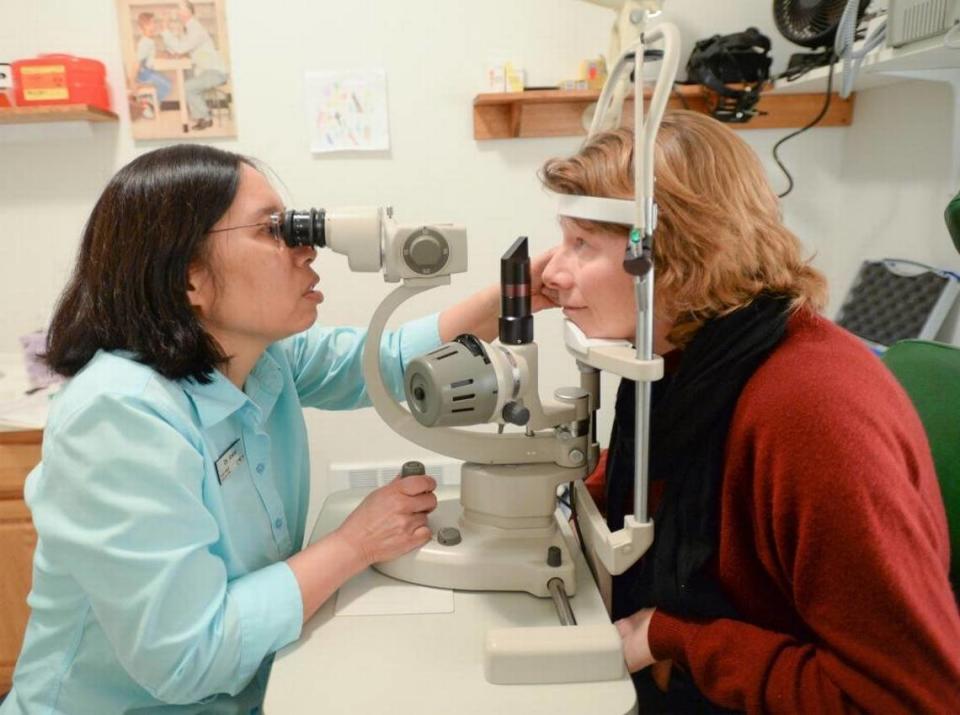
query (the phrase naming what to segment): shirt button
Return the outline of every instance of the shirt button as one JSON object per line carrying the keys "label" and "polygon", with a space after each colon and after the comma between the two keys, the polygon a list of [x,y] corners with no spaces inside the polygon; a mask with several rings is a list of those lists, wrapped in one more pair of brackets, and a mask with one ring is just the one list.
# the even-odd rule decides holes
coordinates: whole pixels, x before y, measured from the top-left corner
{"label": "shirt button", "polygon": [[259,463],[256,467],[256,471],[259,475],[263,473],[265,469],[265,465],[263,463]]}
{"label": "shirt button", "polygon": [[278,517],[274,522],[274,525],[276,529],[280,529],[282,527],[283,523],[283,519]]}

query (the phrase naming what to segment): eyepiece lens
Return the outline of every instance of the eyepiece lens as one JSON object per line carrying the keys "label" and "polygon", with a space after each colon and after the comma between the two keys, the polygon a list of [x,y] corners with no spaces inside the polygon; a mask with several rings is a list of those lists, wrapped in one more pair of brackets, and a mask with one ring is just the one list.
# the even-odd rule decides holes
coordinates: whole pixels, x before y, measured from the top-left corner
{"label": "eyepiece lens", "polygon": [[315,246],[321,248],[325,246],[325,231],[324,227],[325,210],[311,209],[305,210],[287,210],[279,224],[281,234],[284,241],[289,247],[308,246]]}

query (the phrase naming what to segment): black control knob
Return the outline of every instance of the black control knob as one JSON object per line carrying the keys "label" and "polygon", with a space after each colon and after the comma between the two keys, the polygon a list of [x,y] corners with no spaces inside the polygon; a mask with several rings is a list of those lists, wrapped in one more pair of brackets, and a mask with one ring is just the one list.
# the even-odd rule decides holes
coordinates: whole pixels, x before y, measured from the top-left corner
{"label": "black control knob", "polygon": [[502,418],[507,422],[518,426],[522,426],[526,425],[530,418],[530,413],[527,408],[516,402],[508,402],[504,407],[502,411]]}
{"label": "black control knob", "polygon": [[554,545],[548,548],[547,565],[554,568],[560,567],[562,563],[562,553],[559,547]]}

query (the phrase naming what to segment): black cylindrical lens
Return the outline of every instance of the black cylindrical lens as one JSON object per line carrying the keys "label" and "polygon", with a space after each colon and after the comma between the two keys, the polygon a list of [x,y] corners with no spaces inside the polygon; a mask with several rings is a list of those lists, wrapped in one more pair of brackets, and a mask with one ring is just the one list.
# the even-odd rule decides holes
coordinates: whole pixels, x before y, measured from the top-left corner
{"label": "black cylindrical lens", "polygon": [[286,244],[291,247],[306,246],[315,246],[319,248],[325,247],[325,210],[312,208],[307,210],[288,210],[284,212],[280,225],[281,236]]}
{"label": "black cylindrical lens", "polygon": [[527,244],[527,237],[522,236],[518,238],[501,258],[501,316],[499,322],[499,338],[501,343],[515,345],[532,343],[533,339],[533,322],[531,308],[531,289],[530,266]]}

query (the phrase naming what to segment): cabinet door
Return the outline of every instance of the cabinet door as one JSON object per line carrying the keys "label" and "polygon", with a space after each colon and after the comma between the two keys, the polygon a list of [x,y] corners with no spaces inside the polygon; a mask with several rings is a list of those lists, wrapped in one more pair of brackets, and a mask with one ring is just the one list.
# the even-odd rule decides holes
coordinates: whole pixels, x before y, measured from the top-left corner
{"label": "cabinet door", "polygon": [[41,459],[42,432],[38,430],[20,431],[6,431],[0,430],[0,499],[14,499],[19,500],[23,498],[23,487],[26,476]]}
{"label": "cabinet door", "polygon": [[2,557],[0,564],[0,693],[8,692],[11,684],[12,674],[21,646],[29,611],[26,602],[32,579],[32,561],[36,538],[28,510],[23,501],[23,485],[28,472],[40,461],[42,432],[38,430],[19,431],[0,431],[0,553]]}
{"label": "cabinet door", "polygon": [[0,694],[9,691],[13,670],[20,650],[29,612],[26,600],[31,585],[33,552],[37,543],[28,508],[22,500],[0,500],[0,552],[3,556],[3,565],[0,569],[0,655]]}

